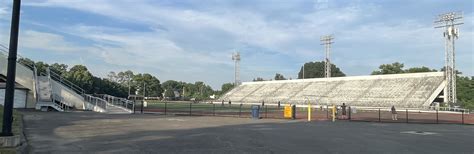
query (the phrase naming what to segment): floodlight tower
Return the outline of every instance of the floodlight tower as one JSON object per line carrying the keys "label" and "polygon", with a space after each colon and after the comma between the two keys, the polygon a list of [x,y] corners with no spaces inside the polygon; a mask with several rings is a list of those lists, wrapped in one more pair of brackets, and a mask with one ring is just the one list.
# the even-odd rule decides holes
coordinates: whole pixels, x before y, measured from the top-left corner
{"label": "floodlight tower", "polygon": [[331,44],[335,42],[332,42],[333,38],[334,39],[333,35],[324,35],[326,36],[322,36],[320,40],[321,40],[322,44],[320,44],[325,46],[325,52],[326,56],[325,61],[325,76],[326,78],[330,78],[331,76],[331,69],[330,54]]}
{"label": "floodlight tower", "polygon": [[236,86],[240,85],[240,61],[241,59],[240,54],[239,52],[235,52],[234,54],[233,52],[232,59],[235,63],[235,73],[234,80],[235,78],[234,86]]}
{"label": "floodlight tower", "polygon": [[445,68],[444,72],[446,83],[444,94],[444,102],[447,102],[449,107],[450,106],[457,103],[456,92],[456,80],[455,57],[455,41],[459,36],[459,29],[454,27],[463,24],[462,21],[463,16],[461,12],[448,12],[450,13],[440,14],[435,21],[435,28],[444,28],[443,36],[445,37]]}

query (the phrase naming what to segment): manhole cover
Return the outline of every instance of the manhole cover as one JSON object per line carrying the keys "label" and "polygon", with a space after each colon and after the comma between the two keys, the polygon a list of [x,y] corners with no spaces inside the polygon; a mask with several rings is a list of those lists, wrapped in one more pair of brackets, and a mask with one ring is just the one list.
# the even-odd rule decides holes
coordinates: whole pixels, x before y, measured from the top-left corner
{"label": "manhole cover", "polygon": [[405,132],[400,132],[400,133],[405,134],[409,134],[424,135],[432,135],[437,134],[439,133],[432,132],[418,131],[403,131]]}

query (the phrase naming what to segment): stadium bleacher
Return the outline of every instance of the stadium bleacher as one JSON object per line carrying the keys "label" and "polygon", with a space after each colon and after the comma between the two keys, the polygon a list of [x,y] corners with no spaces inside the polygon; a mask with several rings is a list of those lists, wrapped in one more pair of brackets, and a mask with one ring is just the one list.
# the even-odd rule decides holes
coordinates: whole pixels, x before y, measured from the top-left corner
{"label": "stadium bleacher", "polygon": [[414,73],[387,75],[360,76],[348,77],[319,78],[311,79],[286,80],[253,82],[245,82],[241,85],[233,89],[221,97],[220,100],[245,103],[258,103],[264,101],[270,104],[280,101],[285,103],[298,104],[306,104],[308,99],[312,101],[312,104],[323,105],[332,105],[345,103],[352,106],[369,107],[388,107],[394,105],[397,107],[410,108],[422,108],[429,107],[434,100],[441,92],[444,86],[444,78],[442,72],[431,72],[429,73]]}

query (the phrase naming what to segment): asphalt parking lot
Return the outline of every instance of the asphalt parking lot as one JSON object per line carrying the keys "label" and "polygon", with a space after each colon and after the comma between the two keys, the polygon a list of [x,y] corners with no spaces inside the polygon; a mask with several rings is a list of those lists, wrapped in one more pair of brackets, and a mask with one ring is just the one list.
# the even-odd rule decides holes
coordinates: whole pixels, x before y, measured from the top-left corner
{"label": "asphalt parking lot", "polygon": [[28,111],[24,113],[25,134],[28,141],[28,152],[33,153],[474,153],[474,125],[442,124],[416,124],[394,123],[353,122],[341,121],[335,122],[323,121],[316,121],[308,122],[301,120],[264,119],[256,120],[245,118],[197,116],[169,116],[148,114],[142,115],[114,115],[86,112],[73,112],[69,113]]}

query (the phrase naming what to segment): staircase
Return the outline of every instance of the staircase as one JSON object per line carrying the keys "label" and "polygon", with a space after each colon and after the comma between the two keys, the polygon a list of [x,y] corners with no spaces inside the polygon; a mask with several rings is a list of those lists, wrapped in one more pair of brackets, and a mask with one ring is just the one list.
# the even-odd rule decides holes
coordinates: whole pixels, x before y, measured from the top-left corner
{"label": "staircase", "polygon": [[52,87],[51,80],[49,76],[37,76],[36,79],[37,101],[35,109],[43,111],[48,111],[49,109],[53,109],[57,111],[64,112],[71,109],[72,105],[66,102],[64,98],[58,95],[53,93]]}
{"label": "staircase", "polygon": [[[38,73],[34,64],[33,65],[25,63],[17,62],[16,69],[16,82],[30,89],[31,94],[27,96],[32,96],[32,100],[29,104],[38,110],[47,111],[51,109],[62,112],[67,111],[74,108],[75,109],[90,110],[98,112],[119,113],[132,113],[131,109],[129,109],[129,103],[112,104],[115,102],[110,102],[98,97],[89,97],[82,88],[64,78],[59,74],[47,69],[46,73],[42,72]],[[8,48],[0,46],[0,74],[6,76],[7,72]],[[128,104],[123,106],[119,104]],[[19,54],[18,58],[22,58]],[[129,101],[125,99],[124,101]]]}

